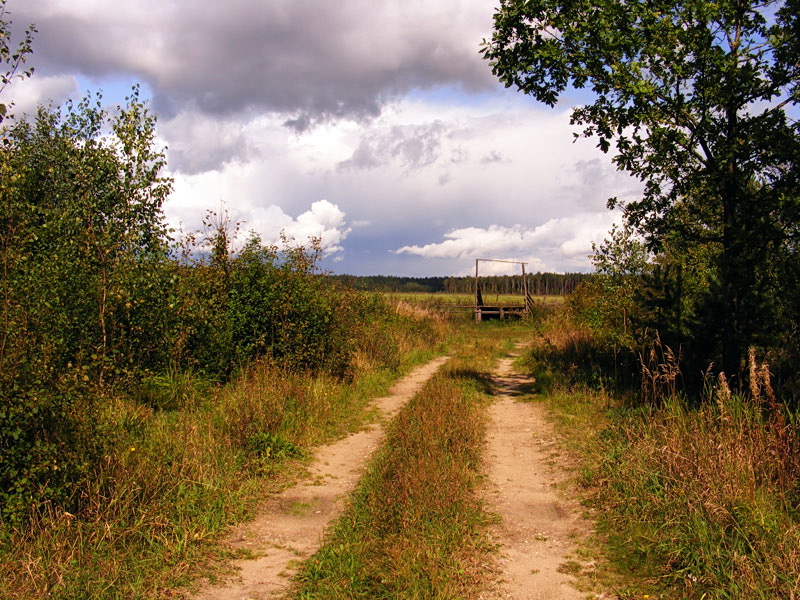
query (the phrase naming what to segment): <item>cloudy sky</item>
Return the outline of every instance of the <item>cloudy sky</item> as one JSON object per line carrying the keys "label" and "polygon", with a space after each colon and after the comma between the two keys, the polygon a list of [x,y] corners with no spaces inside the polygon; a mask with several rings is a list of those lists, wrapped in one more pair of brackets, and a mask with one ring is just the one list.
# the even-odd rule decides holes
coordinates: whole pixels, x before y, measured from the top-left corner
{"label": "cloudy sky", "polygon": [[30,63],[36,76],[5,91],[3,101],[14,100],[17,115],[44,103],[79,97],[89,90],[102,90],[107,102],[119,103],[137,82],[159,117],[158,135],[167,152],[174,190],[164,209],[171,224],[189,231],[198,228],[204,210],[225,207],[244,229],[258,231],[266,242],[277,239],[281,231],[301,241],[312,235],[321,237],[325,252],[324,266],[334,272],[355,274],[442,275],[469,273],[478,257],[529,261],[529,270],[588,271],[591,242],[602,240],[616,216],[605,210],[607,197],[635,198],[640,186],[616,170],[590,139],[573,142],[568,113],[579,97],[566,98],[553,110],[498,84],[479,52],[481,40],[490,36],[495,0],[7,0],[16,31],[34,22],[38,30]]}

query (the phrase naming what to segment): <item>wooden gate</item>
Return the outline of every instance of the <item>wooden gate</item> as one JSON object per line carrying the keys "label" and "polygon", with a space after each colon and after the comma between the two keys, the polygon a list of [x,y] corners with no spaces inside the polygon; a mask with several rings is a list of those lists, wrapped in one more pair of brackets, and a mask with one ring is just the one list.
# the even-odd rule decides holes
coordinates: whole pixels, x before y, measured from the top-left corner
{"label": "wooden gate", "polygon": [[[528,288],[525,267],[528,263],[497,259],[476,259],[475,266],[475,318],[476,322],[493,319],[519,318],[530,312],[532,301]],[[517,264],[521,266],[522,284],[522,304],[502,304],[496,303],[492,305],[485,302],[481,290],[479,276],[479,262],[495,262]]]}

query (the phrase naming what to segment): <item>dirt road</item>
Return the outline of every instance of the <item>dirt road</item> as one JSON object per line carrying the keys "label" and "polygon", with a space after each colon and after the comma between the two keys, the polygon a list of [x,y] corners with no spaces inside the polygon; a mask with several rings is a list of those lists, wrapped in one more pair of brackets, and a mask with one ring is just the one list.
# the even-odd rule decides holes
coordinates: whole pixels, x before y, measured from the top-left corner
{"label": "dirt road", "polygon": [[[570,584],[571,577],[561,572],[569,554],[574,551],[574,538],[585,534],[589,526],[578,517],[578,507],[565,500],[553,486],[564,477],[563,470],[551,466],[551,449],[554,443],[552,428],[545,418],[544,407],[537,403],[519,402],[520,388],[532,380],[512,372],[511,357],[501,360],[494,374],[499,391],[492,406],[487,448],[487,483],[483,491],[488,510],[498,515],[499,520],[489,533],[500,548],[496,579],[480,597],[485,600],[571,600],[585,597]],[[383,425],[377,424],[317,451],[307,479],[268,500],[255,520],[239,526],[231,535],[233,549],[247,550],[254,558],[235,562],[237,575],[216,585],[206,585],[193,597],[199,600],[260,600],[278,597],[287,590],[296,566],[309,557],[321,546],[326,528],[342,511],[344,499],[354,488],[370,456],[383,437]],[[384,422],[388,421],[449,358],[442,357],[418,368],[394,386],[387,397],[374,400]]]}
{"label": "dirt road", "polygon": [[545,600],[576,600],[586,597],[570,584],[571,577],[558,571],[567,561],[567,555],[575,550],[575,537],[588,533],[588,525],[578,517],[579,507],[567,501],[554,487],[564,476],[563,470],[551,466],[551,449],[554,443],[552,427],[546,419],[543,405],[530,402],[519,402],[520,388],[533,382],[530,378],[513,374],[512,357],[501,360],[496,372],[499,393],[491,409],[491,422],[488,429],[487,467],[488,481],[485,492],[486,509],[500,516],[499,522],[490,533],[500,546],[499,577],[491,590],[483,595],[482,599]]}
{"label": "dirt road", "polygon": [[[383,426],[379,423],[332,444],[318,449],[310,469],[310,477],[267,501],[256,519],[238,527],[231,536],[231,545],[235,549],[248,551],[254,559],[236,561],[237,576],[216,585],[206,585],[193,597],[199,600],[260,600],[277,596],[287,588],[296,564],[312,555],[320,547],[326,526],[342,511],[344,499],[355,486],[372,452],[378,445],[383,435]],[[449,358],[440,357],[416,369],[393,386],[388,396],[373,401],[383,420],[388,421]]]}

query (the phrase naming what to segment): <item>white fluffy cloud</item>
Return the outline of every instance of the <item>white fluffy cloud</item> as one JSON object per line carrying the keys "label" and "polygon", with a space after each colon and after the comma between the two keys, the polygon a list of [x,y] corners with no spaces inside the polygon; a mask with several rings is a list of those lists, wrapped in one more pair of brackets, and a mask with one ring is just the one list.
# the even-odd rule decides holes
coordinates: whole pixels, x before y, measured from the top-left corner
{"label": "white fluffy cloud", "polygon": [[352,229],[347,221],[345,212],[327,200],[313,201],[308,209],[293,217],[276,204],[259,204],[234,203],[221,200],[215,204],[207,202],[200,191],[206,185],[214,187],[225,182],[225,176],[215,173],[192,179],[183,179],[177,193],[173,195],[165,207],[168,222],[174,230],[186,232],[202,230],[203,215],[208,211],[226,215],[229,220],[238,226],[239,232],[235,242],[235,246],[241,246],[251,233],[257,234],[263,243],[280,245],[282,236],[293,242],[308,246],[313,239],[318,241],[324,255],[335,261],[341,260],[344,252],[343,243]]}
{"label": "white fluffy cloud", "polygon": [[618,172],[591,140],[573,140],[567,100],[552,111],[497,85],[479,51],[481,40],[490,34],[495,0],[340,0],[270,0],[231,0],[223,6],[210,0],[8,0],[17,26],[35,22],[38,30],[31,62],[38,72],[17,104],[31,107],[49,97],[57,103],[87,84],[113,87],[108,99],[118,102],[136,79],[159,115],[158,136],[166,151],[175,190],[164,206],[170,225],[188,231],[199,229],[204,211],[226,209],[234,220],[273,243],[282,231],[302,241],[319,236],[328,261],[341,260],[335,271],[363,274],[439,275],[464,271],[475,255],[524,259],[540,269],[587,270],[590,242],[602,238],[613,217],[604,210],[608,196],[629,200],[640,195],[640,185]]}
{"label": "white fluffy cloud", "polygon": [[[448,259],[471,263],[477,258],[510,260],[528,262],[534,270],[565,270],[585,268],[592,244],[603,241],[614,219],[614,214],[607,212],[585,213],[569,217],[552,219],[540,226],[529,228],[519,225],[507,227],[494,225],[485,228],[471,227],[445,232],[443,241],[419,245],[403,246],[395,251],[399,254],[409,254],[431,259]],[[489,271],[503,273],[510,269],[500,264],[486,266]]]}
{"label": "white fluffy cloud", "polygon": [[[586,270],[591,242],[602,238],[613,217],[604,208],[608,196],[635,197],[638,186],[616,170],[586,139],[573,144],[567,110],[542,110],[515,99],[501,103],[449,107],[432,101],[411,100],[389,105],[381,117],[366,125],[345,121],[330,123],[303,134],[288,134],[277,115],[244,121],[211,121],[196,113],[178,115],[159,130],[169,145],[176,189],[165,207],[173,223],[195,228],[204,209],[218,210],[223,203],[245,230],[252,228],[271,240],[280,229],[299,231],[308,224],[322,237],[329,256],[344,259],[335,269],[363,273],[413,272],[437,275],[458,272],[484,247],[494,257],[522,256],[535,259],[536,269]],[[328,202],[309,209],[323,197]]]}
{"label": "white fluffy cloud", "polygon": [[342,245],[351,230],[346,221],[346,215],[339,207],[326,200],[313,202],[309,209],[293,219],[275,205],[265,208],[257,208],[251,211],[246,230],[257,232],[265,243],[277,243],[282,235],[302,245],[308,245],[312,239],[318,240],[324,255],[339,258],[344,249]]}

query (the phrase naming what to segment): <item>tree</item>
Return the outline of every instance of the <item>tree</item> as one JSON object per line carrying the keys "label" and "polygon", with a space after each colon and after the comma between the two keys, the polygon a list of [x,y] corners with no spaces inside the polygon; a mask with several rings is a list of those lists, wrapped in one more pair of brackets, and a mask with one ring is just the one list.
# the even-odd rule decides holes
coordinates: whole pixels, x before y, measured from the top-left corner
{"label": "tree", "polygon": [[[51,340],[48,344],[57,365],[95,363],[101,374],[114,354],[145,363],[157,355],[149,342],[156,333],[151,323],[145,323],[160,312],[155,263],[166,260],[167,242],[161,207],[170,190],[172,181],[160,175],[166,160],[155,147],[155,120],[140,100],[135,88],[125,107],[120,107],[112,117],[101,105],[101,98],[86,98],[74,106],[68,103],[66,116],[58,110],[40,108],[34,123],[23,120],[2,131],[5,144],[0,163],[9,176],[0,190],[3,222],[0,231],[0,247],[6,275],[6,307],[15,291],[25,316],[25,328]],[[23,328],[17,325],[11,335],[19,335]]]}
{"label": "tree", "polygon": [[0,443],[0,519],[19,519],[28,507],[44,501],[67,501],[104,453],[94,386],[135,379],[142,371],[163,367],[169,349],[163,340],[170,325],[168,302],[171,276],[168,241],[161,208],[172,182],[161,175],[165,157],[155,146],[155,121],[134,90],[126,105],[111,113],[90,98],[61,110],[40,108],[34,121],[20,120],[0,130],[0,233]]}
{"label": "tree", "polygon": [[[17,77],[22,78],[32,76],[33,68],[21,70],[28,56],[32,51],[31,47],[33,35],[36,30],[32,25],[25,31],[23,39],[15,48],[11,41],[11,20],[7,18],[6,0],[0,0],[0,63],[2,71],[0,75],[0,94],[4,91],[7,85]],[[8,110],[8,106],[0,102],[0,124],[4,120]]]}
{"label": "tree", "polygon": [[660,251],[667,240],[679,235],[685,244],[719,248],[713,280],[720,305],[717,320],[723,367],[730,375],[739,372],[747,345],[765,342],[780,329],[779,310],[768,287],[778,262],[796,259],[800,205],[800,138],[797,122],[787,115],[800,101],[800,2],[793,0],[760,2],[687,0],[681,2],[625,0],[500,0],[491,41],[484,42],[483,54],[500,80],[553,107],[568,87],[590,89],[595,100],[573,109],[572,123],[581,127],[580,136],[597,136],[599,148],[606,153],[614,146],[614,163],[644,182],[643,198],[624,206],[627,221],[644,235],[651,250]]}

